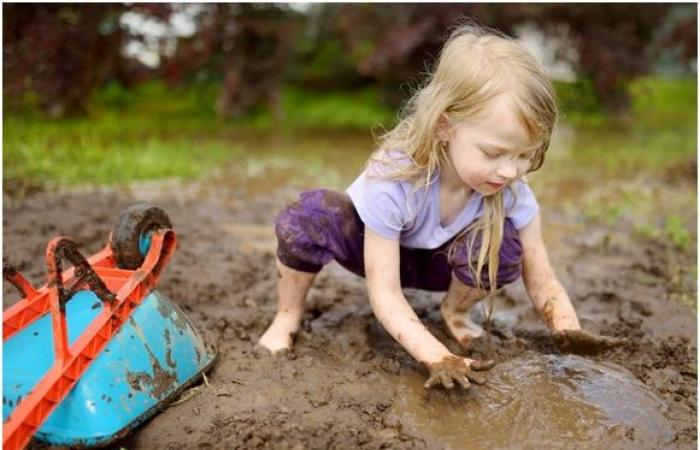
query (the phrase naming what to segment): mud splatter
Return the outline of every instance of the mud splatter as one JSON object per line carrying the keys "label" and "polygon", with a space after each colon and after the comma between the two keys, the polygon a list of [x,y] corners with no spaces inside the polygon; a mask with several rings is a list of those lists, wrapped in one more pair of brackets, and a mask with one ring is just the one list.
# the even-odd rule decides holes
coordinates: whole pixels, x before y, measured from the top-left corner
{"label": "mud splatter", "polygon": [[545,324],[551,329],[553,325],[554,319],[553,321],[554,311],[554,303],[557,299],[551,298],[547,299],[539,312],[540,316]]}
{"label": "mud splatter", "polygon": [[[169,302],[158,301],[156,308],[163,318],[169,319],[177,328],[183,329],[191,329],[193,328],[186,318],[186,316],[182,314],[176,314],[178,313],[172,309],[177,307]],[[159,295],[156,291],[154,295]]]}
{"label": "mud splatter", "polygon": [[144,391],[143,387],[147,384],[151,377],[144,372],[138,372],[134,373],[130,371],[127,375],[127,382],[130,386],[132,390],[137,391]]}
{"label": "mud splatter", "polygon": [[176,367],[176,363],[172,358],[172,346],[169,329],[165,329],[164,332],[164,336],[165,344],[167,349],[166,352],[166,363],[169,367],[174,368]]}
{"label": "mud splatter", "polygon": [[462,320],[461,320],[457,319],[459,320],[454,320],[452,323],[454,327],[460,329],[464,329],[467,327],[465,322]]}
{"label": "mud splatter", "polygon": [[177,379],[175,373],[165,370],[162,366],[149,346],[147,341],[142,331],[131,315],[128,320],[131,325],[139,337],[141,342],[148,353],[153,375],[152,376],[142,372],[135,374],[128,374],[129,385],[134,386],[130,380],[137,380],[142,391],[144,386],[148,388],[147,393],[157,399],[163,398],[167,392],[171,391],[175,386]]}

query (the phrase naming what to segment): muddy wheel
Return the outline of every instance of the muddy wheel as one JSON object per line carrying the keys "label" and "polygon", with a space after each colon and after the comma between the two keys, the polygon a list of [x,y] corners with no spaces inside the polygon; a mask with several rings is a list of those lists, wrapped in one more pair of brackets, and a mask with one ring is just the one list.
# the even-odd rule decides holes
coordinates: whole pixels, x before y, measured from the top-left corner
{"label": "muddy wheel", "polygon": [[150,245],[150,235],[153,230],[171,228],[171,222],[166,213],[159,207],[147,204],[137,204],[124,209],[119,215],[112,231],[112,238],[110,243],[117,266],[121,268],[133,270],[139,267],[142,263]]}

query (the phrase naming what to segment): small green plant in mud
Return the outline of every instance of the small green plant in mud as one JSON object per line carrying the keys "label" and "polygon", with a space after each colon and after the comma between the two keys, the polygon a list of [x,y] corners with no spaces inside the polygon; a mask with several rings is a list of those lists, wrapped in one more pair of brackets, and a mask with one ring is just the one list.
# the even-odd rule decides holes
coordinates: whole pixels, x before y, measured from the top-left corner
{"label": "small green plant in mud", "polygon": [[689,250],[690,245],[694,240],[692,234],[685,226],[681,217],[676,215],[672,215],[667,218],[663,233],[666,238],[678,248],[682,249]]}
{"label": "small green plant in mud", "polygon": [[688,255],[679,254],[671,250],[667,255],[668,265],[668,284],[669,298],[673,301],[690,306],[697,312],[697,259],[693,258]]}
{"label": "small green plant in mud", "polygon": [[667,286],[670,299],[679,303],[688,305],[697,311],[697,235],[688,229],[682,217],[675,215],[671,215],[665,219],[663,226],[654,226],[646,224],[636,224],[633,230],[634,237],[639,240],[653,242],[656,247],[661,249],[662,259],[665,263],[663,270],[663,275],[667,282]]}
{"label": "small green plant in mud", "polygon": [[647,239],[656,240],[667,243],[676,251],[692,254],[698,237],[688,229],[684,222],[683,218],[677,215],[669,215],[664,221],[664,225],[659,227],[641,223],[635,224],[634,229],[634,233],[638,236]]}
{"label": "small green plant in mud", "polygon": [[623,205],[617,204],[607,204],[597,201],[589,201],[584,205],[582,213],[587,219],[604,224],[608,226],[613,226],[619,221],[624,211]]}
{"label": "small green plant in mud", "polygon": [[677,204],[662,204],[652,196],[646,196],[638,192],[636,196],[625,196],[619,190],[616,196],[608,197],[597,195],[592,195],[586,198],[578,213],[590,224],[602,226],[609,231],[601,237],[597,250],[605,253],[611,250],[613,240],[626,246],[651,246],[659,257],[660,267],[660,275],[665,279],[669,295],[672,300],[697,308],[696,278],[697,274],[697,235],[694,231],[694,222],[691,209],[696,195],[688,194],[685,200],[676,198]]}

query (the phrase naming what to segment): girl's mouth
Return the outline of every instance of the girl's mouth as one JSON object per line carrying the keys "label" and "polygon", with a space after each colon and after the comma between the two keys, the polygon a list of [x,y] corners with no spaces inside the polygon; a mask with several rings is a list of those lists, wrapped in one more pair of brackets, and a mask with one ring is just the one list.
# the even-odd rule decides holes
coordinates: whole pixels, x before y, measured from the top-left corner
{"label": "girl's mouth", "polygon": [[497,183],[487,182],[487,186],[488,185],[492,188],[496,190],[497,190],[504,186],[506,184],[504,183]]}

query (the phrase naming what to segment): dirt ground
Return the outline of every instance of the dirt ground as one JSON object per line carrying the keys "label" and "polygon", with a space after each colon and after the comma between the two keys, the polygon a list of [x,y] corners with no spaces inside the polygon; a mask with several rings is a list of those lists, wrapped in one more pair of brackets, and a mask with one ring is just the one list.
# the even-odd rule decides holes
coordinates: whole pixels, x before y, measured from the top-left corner
{"label": "dirt ground", "polygon": [[[324,269],[313,288],[293,359],[256,356],[253,346],[275,314],[275,283],[273,219],[277,211],[299,194],[293,189],[253,193],[244,189],[210,183],[206,185],[142,185],[137,188],[78,193],[36,194],[21,200],[6,198],[3,210],[3,254],[35,284],[44,284],[44,250],[49,238],[63,233],[81,243],[83,252],[91,255],[104,245],[115,217],[122,208],[137,201],[152,201],[167,210],[178,236],[178,249],[158,288],[183,308],[200,330],[206,330],[217,342],[220,359],[208,376],[209,385],[192,391],[188,400],[172,405],[112,447],[134,449],[244,448],[248,449],[403,448],[429,449],[450,448],[440,437],[417,433],[405,425],[392,409],[402,393],[399,387],[405,378],[425,378],[426,373],[381,327],[370,311],[363,280],[332,264]],[[596,332],[630,338],[629,345],[589,359],[621,365],[663,400],[673,432],[672,444],[665,448],[696,449],[697,362],[696,313],[689,307],[669,300],[670,284],[665,250],[655,245],[629,241],[626,235],[599,228],[582,229],[562,214],[542,212],[551,259],[586,328]],[[493,355],[502,363],[529,352],[557,354],[544,326],[532,310],[521,282],[508,287],[499,297],[494,325]],[[456,353],[460,349],[446,336],[439,314],[439,294],[407,290],[407,297],[430,330]],[[5,282],[3,300],[5,308],[18,297]],[[431,393],[433,402],[441,402],[449,395],[467,394]],[[627,448],[643,448],[630,437]],[[483,355],[483,346],[471,354]]]}

